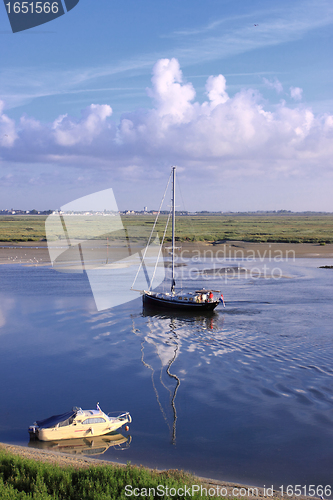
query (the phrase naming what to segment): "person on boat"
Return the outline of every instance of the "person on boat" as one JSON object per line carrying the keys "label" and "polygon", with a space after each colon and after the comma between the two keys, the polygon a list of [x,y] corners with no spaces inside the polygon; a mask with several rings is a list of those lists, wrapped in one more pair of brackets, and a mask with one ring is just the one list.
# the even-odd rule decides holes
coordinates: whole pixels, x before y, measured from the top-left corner
{"label": "person on boat", "polygon": [[206,302],[207,298],[207,296],[204,292],[204,294],[202,294],[201,298],[202,296],[202,301],[205,302]]}
{"label": "person on boat", "polygon": [[211,303],[212,302],[214,297],[214,295],[212,291],[210,291],[209,295],[209,299]]}

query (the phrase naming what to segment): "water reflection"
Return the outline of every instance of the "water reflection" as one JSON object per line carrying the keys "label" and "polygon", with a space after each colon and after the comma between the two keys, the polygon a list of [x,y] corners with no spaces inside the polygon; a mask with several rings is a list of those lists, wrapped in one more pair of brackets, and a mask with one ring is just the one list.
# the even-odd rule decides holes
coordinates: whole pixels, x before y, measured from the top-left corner
{"label": "water reflection", "polygon": [[111,446],[121,450],[128,449],[132,439],[130,435],[126,437],[119,433],[104,435],[92,438],[80,438],[57,441],[48,441],[30,440],[28,446],[30,447],[52,451],[77,455],[100,455],[105,453]]}
{"label": "water reflection", "polygon": [[[125,454],[112,445],[101,456],[108,460],[128,461],[153,467],[186,469],[203,476],[261,484],[329,484],[332,476],[333,424],[333,378],[332,363],[333,285],[331,274],[315,268],[320,264],[312,261],[281,266],[290,279],[272,280],[229,280],[224,293],[228,306],[209,316],[197,316],[168,312],[143,312],[140,299],[102,313],[95,310],[86,276],[55,273],[46,268],[17,268],[13,266],[0,266],[1,352],[0,375],[0,401],[7,401],[0,418],[0,441],[22,444],[27,443],[27,428],[37,414],[53,415],[75,404],[89,407],[98,400],[109,410],[129,410],[133,415],[133,442]],[[216,288],[222,287],[221,278],[215,277]],[[83,453],[88,455],[92,448],[88,445]]]}
{"label": "water reflection", "polygon": [[[221,329],[224,318],[213,312],[203,315],[194,316],[190,313],[170,312],[151,310],[145,308],[142,313],[142,318],[147,318],[144,335],[136,326],[136,317],[132,314],[132,331],[137,336],[144,337],[141,341],[141,361],[144,366],[151,371],[152,384],[158,406],[169,429],[172,444],[176,445],[176,425],[177,421],[176,396],[181,383],[180,377],[171,367],[182,352],[182,344],[186,337],[192,337],[192,333],[197,332],[196,336],[204,342],[209,342],[208,332]],[[163,400],[162,392],[168,396],[167,402]]]}

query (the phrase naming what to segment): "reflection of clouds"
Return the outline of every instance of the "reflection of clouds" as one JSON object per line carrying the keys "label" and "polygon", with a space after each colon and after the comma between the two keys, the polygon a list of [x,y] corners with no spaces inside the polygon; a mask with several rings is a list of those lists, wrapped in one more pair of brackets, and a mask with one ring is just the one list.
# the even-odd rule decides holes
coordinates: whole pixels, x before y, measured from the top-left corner
{"label": "reflection of clouds", "polygon": [[[149,334],[144,337],[148,343],[153,343],[157,354],[163,366],[167,366],[168,362],[173,357],[175,342],[177,346],[177,358],[186,353],[201,353],[201,358],[205,363],[210,363],[209,355],[219,353],[220,355],[233,349],[221,346],[221,343],[225,337],[232,334],[232,332],[222,332],[224,317],[217,314],[209,316],[185,316],[149,315],[145,313],[148,317],[147,326],[149,330]],[[175,341],[175,333],[177,337]]]}
{"label": "reflection of clouds", "polygon": [[[10,311],[14,308],[15,304],[15,300],[13,298],[9,298],[1,297],[0,312],[0,328],[4,327],[6,325],[7,321],[7,317]],[[0,333],[5,333],[4,331]]]}
{"label": "reflection of clouds", "polygon": [[150,336],[144,336],[144,340],[155,347],[155,351],[163,367],[168,365],[169,361],[174,357],[175,351],[175,347],[178,346],[177,356],[179,355],[181,342],[177,343],[174,345],[168,345],[164,343],[161,339],[150,338]]}
{"label": "reflection of clouds", "polygon": [[181,382],[191,378],[194,372],[196,377],[201,373],[195,369],[204,364],[209,365],[211,362],[210,353],[221,341],[222,330],[224,317],[215,313],[208,316],[200,316],[172,314],[151,314],[144,310],[142,317],[133,317],[133,333],[141,339],[141,362],[151,373],[152,385],[160,411],[169,429],[172,443],[176,444],[177,403],[176,398],[178,390],[181,390]]}
{"label": "reflection of clouds", "polygon": [[[228,289],[229,299],[226,308],[206,317],[194,317],[183,315],[142,313],[141,300],[107,311],[97,312],[92,297],[81,294],[70,294],[70,280],[65,281],[68,292],[58,297],[63,291],[63,283],[51,293],[45,293],[50,285],[48,271],[41,268],[22,270],[17,283],[28,283],[24,289],[20,288],[14,299],[3,291],[0,295],[0,318],[1,352],[4,359],[8,353],[14,353],[16,359],[25,357],[35,363],[62,363],[73,360],[73,367],[85,370],[91,362],[101,367],[101,374],[108,376],[127,370],[129,379],[133,372],[148,382],[148,390],[143,383],[143,391],[153,391],[150,380],[151,375],[168,425],[172,430],[174,414],[170,403],[178,381],[169,376],[166,369],[170,360],[174,359],[170,372],[181,379],[180,391],[190,397],[203,404],[224,410],[226,399],[239,407],[261,406],[268,411],[282,405],[298,420],[318,425],[317,417],[327,418],[327,426],[332,424],[333,393],[332,388],[332,309],[328,299],[331,283],[328,276],[315,268],[316,263],[307,261],[306,267],[300,262],[282,265],[298,277],[293,280],[282,280],[273,285],[261,282],[251,289],[235,282]],[[141,365],[142,348],[145,362],[150,367]]]}
{"label": "reflection of clouds", "polygon": [[4,326],[6,322],[4,314],[1,308],[0,309],[0,328]]}

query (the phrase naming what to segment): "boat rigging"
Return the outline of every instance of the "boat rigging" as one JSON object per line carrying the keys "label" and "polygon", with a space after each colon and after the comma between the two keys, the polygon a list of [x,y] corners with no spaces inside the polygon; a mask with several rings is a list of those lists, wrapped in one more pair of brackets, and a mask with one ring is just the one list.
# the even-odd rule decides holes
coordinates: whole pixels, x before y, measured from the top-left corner
{"label": "boat rigging", "polygon": [[[189,310],[198,312],[213,311],[220,302],[224,304],[224,300],[220,290],[206,289],[204,288],[188,292],[176,291],[175,270],[175,227],[176,223],[175,210],[175,195],[176,173],[176,167],[172,166],[171,174],[172,180],[171,212],[172,218],[171,270],[171,287],[170,292],[157,292],[152,290],[152,284],[158,262],[157,258],[152,279],[149,284],[148,290],[141,291],[143,299],[143,303],[144,307],[164,308],[182,310]],[[167,227],[170,217],[169,213],[160,248],[159,257],[165,237]],[[152,232],[155,228],[157,220],[156,217]],[[170,177],[167,186],[168,187],[170,181]],[[148,246],[151,238],[148,240]],[[163,200],[166,195],[164,193]],[[132,288],[134,287],[135,279]]]}

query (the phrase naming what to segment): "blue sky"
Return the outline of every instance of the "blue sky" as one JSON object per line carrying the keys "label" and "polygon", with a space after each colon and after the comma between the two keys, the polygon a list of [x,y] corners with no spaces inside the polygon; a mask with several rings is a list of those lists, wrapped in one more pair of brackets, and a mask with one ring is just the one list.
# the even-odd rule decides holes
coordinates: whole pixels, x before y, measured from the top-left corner
{"label": "blue sky", "polygon": [[12,34],[4,6],[0,10],[0,208],[56,208],[77,198],[102,189],[113,188],[120,209],[157,208],[171,165],[177,164],[185,210],[332,210],[333,166],[333,80],[332,47],[333,3],[327,0],[259,1],[232,0],[206,1],[187,0],[163,2],[140,1],[81,0],[74,9],[54,21],[29,30]]}

